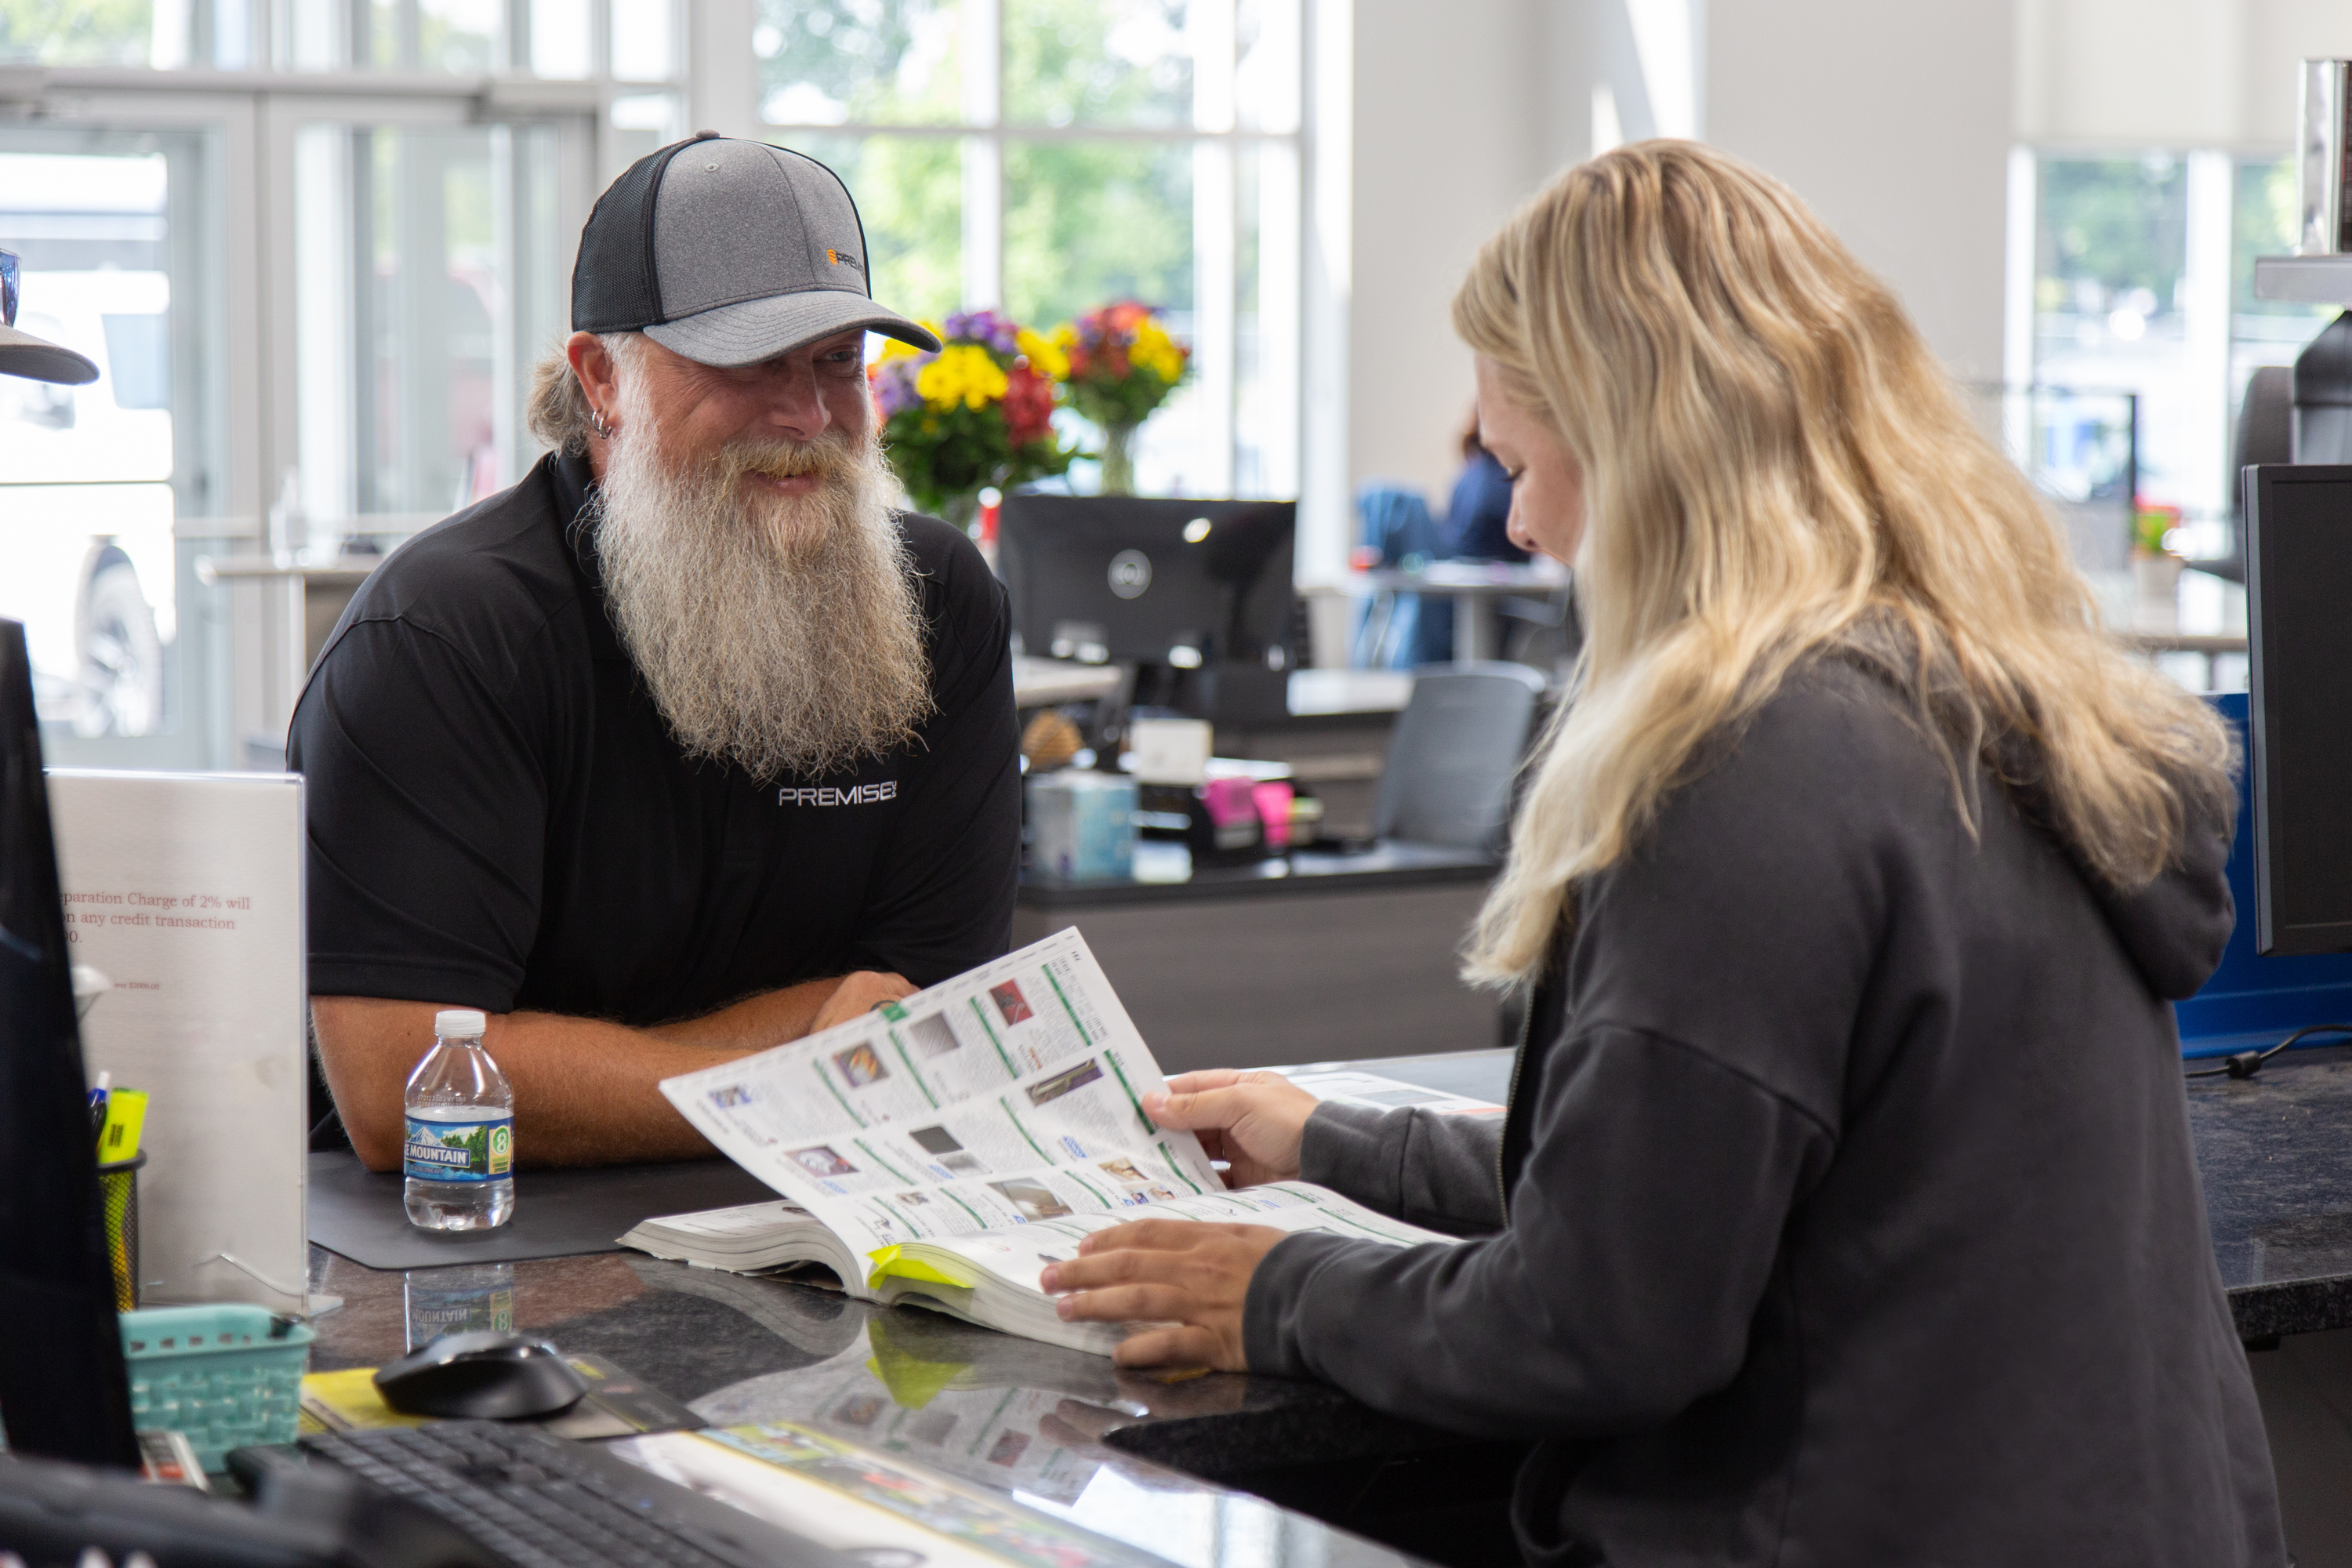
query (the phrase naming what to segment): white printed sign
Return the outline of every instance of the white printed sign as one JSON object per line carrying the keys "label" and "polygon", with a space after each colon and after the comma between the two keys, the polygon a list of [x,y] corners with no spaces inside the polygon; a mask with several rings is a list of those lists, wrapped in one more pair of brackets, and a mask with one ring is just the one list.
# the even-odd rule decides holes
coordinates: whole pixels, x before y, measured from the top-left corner
{"label": "white printed sign", "polygon": [[302,785],[294,775],[138,773],[54,769],[47,774],[72,961],[103,972],[110,983],[81,1026],[87,1070],[150,1095],[142,1143],[150,1160],[139,1177],[141,1275],[144,1304],[240,1300],[289,1313],[304,1308],[307,1104]]}

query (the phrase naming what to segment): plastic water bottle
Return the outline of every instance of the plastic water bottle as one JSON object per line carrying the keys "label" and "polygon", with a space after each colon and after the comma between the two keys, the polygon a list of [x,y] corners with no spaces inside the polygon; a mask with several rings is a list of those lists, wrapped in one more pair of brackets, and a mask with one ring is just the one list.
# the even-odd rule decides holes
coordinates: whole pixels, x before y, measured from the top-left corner
{"label": "plastic water bottle", "polygon": [[407,1216],[419,1227],[445,1230],[485,1229],[505,1223],[513,1212],[512,1091],[509,1083],[481,1044],[488,1020],[480,1011],[452,1009],[436,1014],[436,1042],[411,1074],[405,1085],[404,1195]]}

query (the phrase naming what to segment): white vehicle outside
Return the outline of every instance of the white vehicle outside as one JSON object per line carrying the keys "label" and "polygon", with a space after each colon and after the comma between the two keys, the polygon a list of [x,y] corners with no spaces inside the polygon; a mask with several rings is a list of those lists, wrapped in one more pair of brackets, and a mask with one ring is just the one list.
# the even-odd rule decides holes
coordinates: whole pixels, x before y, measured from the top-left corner
{"label": "white vehicle outside", "polygon": [[[164,272],[109,268],[85,271],[34,270],[27,264],[18,325],[83,353],[100,368],[95,383],[68,387],[0,376],[0,615],[26,624],[40,715],[85,737],[154,734],[169,722],[165,649],[176,636],[173,417],[169,359],[170,282]],[[14,213],[47,211],[162,220],[163,159],[1,157],[8,180],[0,202],[0,246],[9,246]]]}

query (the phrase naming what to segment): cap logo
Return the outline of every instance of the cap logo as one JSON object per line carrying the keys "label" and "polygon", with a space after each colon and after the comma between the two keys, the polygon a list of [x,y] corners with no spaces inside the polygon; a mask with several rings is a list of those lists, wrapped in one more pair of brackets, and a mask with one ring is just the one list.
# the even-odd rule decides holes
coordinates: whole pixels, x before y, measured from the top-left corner
{"label": "cap logo", "polygon": [[829,247],[825,252],[828,261],[835,265],[844,265],[855,268],[859,267],[857,259],[848,253]]}

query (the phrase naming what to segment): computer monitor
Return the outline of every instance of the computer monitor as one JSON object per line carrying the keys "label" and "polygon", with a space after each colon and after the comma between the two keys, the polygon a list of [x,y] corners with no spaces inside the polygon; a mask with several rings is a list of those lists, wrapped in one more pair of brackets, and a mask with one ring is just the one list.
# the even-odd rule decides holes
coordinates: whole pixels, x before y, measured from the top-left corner
{"label": "computer monitor", "polygon": [[109,1262],[69,969],[68,943],[23,626],[0,619],[0,1414],[11,1450],[136,1468],[139,1460]]}
{"label": "computer monitor", "polygon": [[1206,717],[1240,717],[1213,710],[1231,706],[1237,692],[1271,690],[1278,712],[1289,662],[1286,640],[1292,614],[1296,502],[1014,494],[1004,500],[1000,519],[999,569],[1010,594],[1014,626],[1029,655],[1136,665],[1142,672],[1136,700],[1206,709]]}
{"label": "computer monitor", "polygon": [[2346,606],[2352,604],[2352,465],[2259,465],[2243,469],[2250,647],[2250,702],[2258,952],[2300,954],[2352,951],[2352,640],[2346,637]]}

